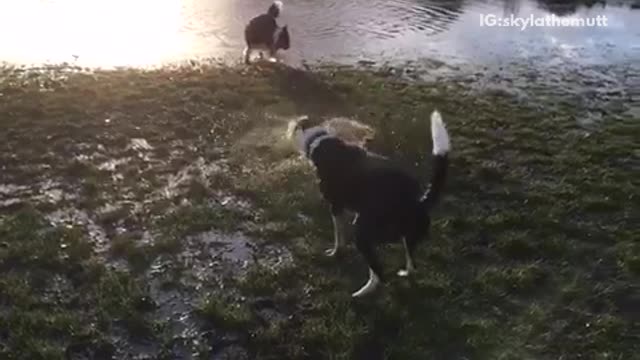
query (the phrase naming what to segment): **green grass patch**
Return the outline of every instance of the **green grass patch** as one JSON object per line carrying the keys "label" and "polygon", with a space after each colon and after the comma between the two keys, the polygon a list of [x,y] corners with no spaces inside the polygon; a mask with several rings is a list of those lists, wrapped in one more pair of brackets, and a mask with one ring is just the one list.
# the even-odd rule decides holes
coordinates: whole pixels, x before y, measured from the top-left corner
{"label": "green grass patch", "polygon": [[252,319],[252,313],[242,304],[235,304],[212,296],[205,300],[198,309],[198,314],[213,327],[220,329],[220,328],[228,330],[246,329],[251,325]]}
{"label": "green grass patch", "polygon": [[[263,264],[234,273],[233,291],[209,298],[196,309],[209,328],[242,334],[238,344],[259,359],[414,359],[437,358],[499,359],[575,358],[594,359],[632,359],[640,350],[636,317],[640,251],[637,245],[638,161],[630,151],[640,135],[637,119],[609,111],[598,126],[580,127],[579,111],[571,101],[532,98],[524,102],[496,93],[476,93],[456,83],[411,83],[389,76],[351,69],[325,68],[307,72],[277,65],[227,68],[98,71],[91,74],[67,74],[52,78],[47,91],[42,91],[41,80],[7,68],[0,80],[0,125],[0,158],[5,183],[27,186],[37,194],[45,179],[68,181],[75,192],[65,203],[85,211],[107,230],[108,258],[126,258],[134,273],[111,269],[95,255],[91,236],[82,225],[53,228],[34,209],[15,214],[16,205],[0,211],[0,330],[0,351],[4,358],[63,358],[66,350],[89,347],[93,353],[112,353],[118,348],[108,340],[111,329],[124,326],[132,336],[167,348],[167,329],[150,319],[155,302],[146,287],[149,265],[162,254],[184,275],[192,271],[191,264],[178,264],[184,238],[211,230],[224,232],[247,228],[264,238],[260,245],[286,246],[295,255],[293,265],[271,268]],[[313,171],[276,134],[284,133],[288,116],[308,115],[321,119],[332,115],[353,116],[377,130],[371,149],[404,162],[425,182],[430,174],[429,114],[436,108],[442,113],[452,139],[450,171],[443,201],[434,212],[431,238],[419,247],[416,259],[418,271],[410,280],[393,276],[403,263],[401,247],[388,245],[383,251],[390,282],[373,298],[354,301],[349,295],[366,281],[367,269],[352,245],[334,260],[322,256],[333,238],[328,206],[321,201]],[[250,201],[248,208],[215,198],[221,192]],[[215,353],[219,344],[201,340],[194,350]],[[140,245],[143,230],[159,235],[152,244]],[[120,210],[95,215],[100,205],[114,203]],[[143,138],[151,148],[131,149],[132,139]],[[257,299],[269,303],[268,309],[252,309],[248,304]],[[62,298],[51,295],[54,284],[64,289]],[[127,159],[113,168],[102,166],[111,160]],[[58,205],[34,204],[43,211]]]}
{"label": "green grass patch", "polygon": [[134,336],[140,336],[139,326],[131,321],[142,315],[142,311],[136,305],[145,294],[129,274],[110,270],[93,257],[93,247],[78,229],[51,228],[35,210],[27,209],[0,220],[0,235],[7,243],[0,251],[0,305],[4,308],[0,313],[0,338],[5,346],[0,349],[0,354],[9,359],[65,359],[83,338],[89,337],[89,347],[94,347],[102,353],[113,353],[107,335],[116,322],[123,321],[127,330]]}

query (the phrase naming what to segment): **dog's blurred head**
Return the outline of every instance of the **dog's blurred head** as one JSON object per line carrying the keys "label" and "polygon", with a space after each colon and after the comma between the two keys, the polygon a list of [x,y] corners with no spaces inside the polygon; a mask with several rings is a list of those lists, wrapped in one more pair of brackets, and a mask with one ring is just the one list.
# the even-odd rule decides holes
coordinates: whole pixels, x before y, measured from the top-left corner
{"label": "dog's blurred head", "polygon": [[288,135],[289,139],[293,140],[294,145],[299,152],[307,157],[309,157],[313,148],[324,138],[335,136],[330,129],[328,129],[323,126],[315,124],[307,117],[303,117],[289,122]]}
{"label": "dog's blurred head", "polygon": [[315,121],[305,116],[291,121],[287,130],[288,137],[294,144],[298,151],[308,157],[315,146],[323,139],[330,137],[336,137],[348,144],[357,146],[363,148],[372,140],[375,134],[374,130],[368,126],[349,118],[339,117],[332,118],[326,121]]}
{"label": "dog's blurred head", "polygon": [[272,5],[270,5],[267,11],[267,15],[268,14],[274,18],[278,17],[282,11],[283,7],[283,5],[282,1],[277,0],[275,1],[274,1]]}
{"label": "dog's blurred head", "polygon": [[337,137],[346,143],[363,148],[366,148],[370,141],[372,141],[375,136],[375,131],[371,127],[351,118],[343,117],[334,117],[325,122],[325,126],[333,130]]}
{"label": "dog's blurred head", "polygon": [[290,37],[288,29],[286,25],[281,28],[277,30],[277,34],[274,36],[276,37],[275,44],[275,48],[278,49],[288,50],[290,47]]}

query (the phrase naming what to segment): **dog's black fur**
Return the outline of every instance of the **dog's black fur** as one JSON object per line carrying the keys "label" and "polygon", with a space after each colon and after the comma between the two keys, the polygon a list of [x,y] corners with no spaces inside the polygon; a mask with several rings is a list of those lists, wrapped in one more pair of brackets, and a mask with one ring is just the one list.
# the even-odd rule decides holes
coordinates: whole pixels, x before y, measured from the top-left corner
{"label": "dog's black fur", "polygon": [[[302,149],[315,167],[320,184],[320,190],[325,200],[329,202],[333,217],[340,217],[346,209],[358,214],[355,223],[355,245],[371,269],[382,282],[385,278],[384,272],[375,250],[376,244],[384,242],[394,242],[404,238],[407,254],[412,259],[417,244],[428,235],[430,224],[430,210],[440,197],[445,183],[448,165],[448,148],[443,154],[434,154],[432,173],[429,190],[425,191],[417,177],[391,160],[345,142],[321,130],[305,139]],[[312,150],[309,146],[320,137],[324,137]]]}
{"label": "dog's black fur", "polygon": [[246,46],[244,58],[245,63],[249,64],[249,57],[252,50],[259,48],[263,48],[268,50],[269,56],[273,57],[279,49],[289,50],[290,46],[290,36],[286,25],[281,28],[278,27],[276,19],[280,14],[280,7],[275,2],[268,8],[267,13],[259,15],[250,20],[245,29],[244,34]]}

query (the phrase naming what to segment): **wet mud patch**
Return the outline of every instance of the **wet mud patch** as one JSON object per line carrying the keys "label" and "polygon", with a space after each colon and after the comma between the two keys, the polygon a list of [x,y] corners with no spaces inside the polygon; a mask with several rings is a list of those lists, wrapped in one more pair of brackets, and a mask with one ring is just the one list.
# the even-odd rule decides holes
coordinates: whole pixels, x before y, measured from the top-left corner
{"label": "wet mud patch", "polygon": [[291,266],[293,261],[292,254],[284,247],[266,244],[262,241],[251,238],[241,233],[225,234],[215,231],[212,231],[195,236],[192,241],[195,244],[205,252],[205,257],[214,261],[218,261],[231,265],[232,270],[237,272],[236,275],[241,275],[242,270],[246,270],[251,263],[255,263],[268,268],[277,268],[283,266]]}
{"label": "wet mud patch", "polygon": [[[227,233],[214,230],[183,237],[178,251],[160,254],[149,266],[145,273],[137,276],[148,286],[148,296],[151,309],[146,317],[149,322],[160,324],[160,336],[166,339],[161,346],[155,341],[152,350],[138,344],[133,348],[135,353],[151,352],[156,355],[162,353],[168,353],[174,356],[184,356],[204,351],[211,354],[220,352],[222,357],[228,352],[245,351],[244,346],[246,333],[238,338],[234,317],[237,310],[233,310],[234,304],[242,305],[245,299],[234,287],[251,269],[258,265],[270,269],[276,269],[293,265],[293,256],[285,247],[266,244],[262,240],[247,236],[239,232]],[[212,314],[202,313],[203,309],[211,299],[220,303],[218,311],[224,320],[211,321]],[[116,337],[125,346],[123,336]]]}
{"label": "wet mud patch", "polygon": [[18,185],[10,183],[0,184],[0,211],[19,207],[26,204],[37,204],[43,207],[52,207],[71,202],[78,199],[78,193],[68,186],[65,186],[61,181],[57,181],[50,179],[41,181],[37,181],[36,184],[30,186],[24,185]]}
{"label": "wet mud patch", "polygon": [[46,215],[45,218],[49,221],[52,226],[57,227],[78,228],[83,229],[87,232],[87,236],[92,243],[96,253],[101,254],[105,253],[110,245],[105,230],[95,222],[95,221],[87,212],[72,208],[66,208],[64,209],[60,209]]}

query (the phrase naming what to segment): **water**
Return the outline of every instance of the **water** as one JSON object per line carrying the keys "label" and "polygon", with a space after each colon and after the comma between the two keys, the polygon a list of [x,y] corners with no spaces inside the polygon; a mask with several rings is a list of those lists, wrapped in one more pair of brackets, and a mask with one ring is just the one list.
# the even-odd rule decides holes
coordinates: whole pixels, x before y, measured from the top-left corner
{"label": "water", "polygon": [[[278,22],[289,26],[292,39],[292,49],[278,53],[281,60],[291,66],[324,63],[367,66],[371,64],[400,68],[411,77],[438,81],[442,79],[461,81],[480,91],[506,92],[527,101],[532,94],[550,98],[562,97],[584,112],[578,121],[583,124],[597,123],[606,111],[636,117],[640,116],[640,0],[578,0],[570,1],[548,0],[287,0]],[[244,25],[253,17],[266,11],[272,0],[0,0],[0,62],[28,66],[63,63],[85,67],[153,67],[198,60],[240,64],[242,58]],[[488,16],[545,21],[545,17],[556,16],[560,19],[598,20],[602,26],[565,27],[559,26],[497,27],[480,21]]]}
{"label": "water", "polygon": [[[293,65],[308,62],[328,61],[351,64],[364,60],[377,62],[436,61],[456,66],[468,64],[487,66],[522,62],[535,67],[551,63],[576,63],[590,65],[632,63],[640,59],[640,1],[589,1],[596,4],[589,7],[570,0],[554,7],[551,0],[496,0],[474,1],[452,0],[287,0],[279,23],[289,25],[292,38],[292,49],[282,54],[282,60]],[[242,36],[244,25],[250,18],[265,11],[271,0],[1,0],[0,5],[0,61],[18,64],[67,63],[91,67],[135,66],[155,66],[192,59],[217,58],[232,62],[239,61],[244,44]],[[607,17],[607,27],[531,27],[526,29],[480,26],[480,16],[491,14],[498,16],[539,17],[552,14],[574,17],[594,17],[599,15]]]}

